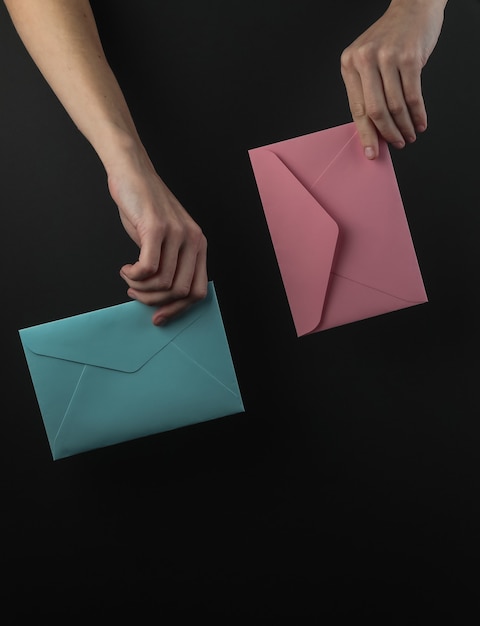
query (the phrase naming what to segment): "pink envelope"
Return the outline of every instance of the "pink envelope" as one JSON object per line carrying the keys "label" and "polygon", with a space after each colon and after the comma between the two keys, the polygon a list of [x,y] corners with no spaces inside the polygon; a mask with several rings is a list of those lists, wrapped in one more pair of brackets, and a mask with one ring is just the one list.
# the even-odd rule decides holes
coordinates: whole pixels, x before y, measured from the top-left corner
{"label": "pink envelope", "polygon": [[388,146],[381,139],[379,159],[371,161],[364,156],[354,122],[346,124],[248,150],[248,152],[298,337],[420,304],[428,301]]}

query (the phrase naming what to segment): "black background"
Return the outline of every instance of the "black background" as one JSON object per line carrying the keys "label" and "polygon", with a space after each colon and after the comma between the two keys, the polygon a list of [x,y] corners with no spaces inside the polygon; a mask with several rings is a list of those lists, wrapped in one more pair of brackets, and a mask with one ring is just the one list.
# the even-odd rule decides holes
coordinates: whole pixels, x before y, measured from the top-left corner
{"label": "black background", "polygon": [[0,4],[0,143],[2,287],[1,562],[2,613],[17,617],[60,617],[69,624],[77,617],[112,619],[122,616],[139,623],[179,617],[221,617],[224,622],[261,623],[284,616],[288,621],[375,617],[383,624],[409,624],[442,615],[464,624],[468,610],[478,617],[480,435],[478,390],[480,225],[478,180],[480,41],[480,4],[475,0],[450,0],[440,41],[422,75],[430,129],[406,150],[391,152],[429,299],[429,303],[298,339],[295,334],[247,154],[249,148],[351,121],[338,65],[341,51],[382,13],[388,2],[328,1],[173,0],[132,2],[99,0],[93,3],[106,52],[125,92],[142,137],[160,174],[202,227],[209,240],[209,274],[215,283],[246,409],[245,413],[56,461],[51,456],[18,335],[19,328],[126,301],[125,286],[118,274],[121,265],[136,258],[137,251],[121,226],[100,161],[76,128],[34,65]]}

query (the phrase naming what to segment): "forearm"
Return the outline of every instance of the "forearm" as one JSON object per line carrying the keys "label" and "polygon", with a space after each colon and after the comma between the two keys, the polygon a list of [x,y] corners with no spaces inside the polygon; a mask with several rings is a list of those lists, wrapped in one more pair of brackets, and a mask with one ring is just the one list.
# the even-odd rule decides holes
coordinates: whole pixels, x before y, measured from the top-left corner
{"label": "forearm", "polygon": [[26,48],[39,69],[77,127],[92,145],[107,170],[122,153],[141,153],[143,149],[123,94],[105,56],[96,25],[88,0],[4,0],[14,25]]}

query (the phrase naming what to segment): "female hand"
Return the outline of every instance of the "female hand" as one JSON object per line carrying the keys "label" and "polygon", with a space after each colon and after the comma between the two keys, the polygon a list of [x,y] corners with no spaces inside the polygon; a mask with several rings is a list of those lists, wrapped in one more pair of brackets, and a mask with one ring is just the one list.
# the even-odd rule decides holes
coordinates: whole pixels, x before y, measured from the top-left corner
{"label": "female hand", "polygon": [[427,126],[427,115],[421,87],[421,72],[432,52],[440,35],[447,0],[392,0],[385,14],[344,50],[341,56],[341,72],[345,85],[352,117],[356,124],[366,157],[372,159],[378,156],[378,133],[396,148],[402,148],[408,143],[415,142],[417,132],[423,132]]}
{"label": "female hand", "polygon": [[152,318],[153,323],[159,325],[180,314],[195,302],[206,297],[208,284],[206,264],[207,242],[203,232],[155,171],[148,157],[140,152],[133,158],[122,158],[121,163],[109,168],[108,175],[109,190],[118,207],[121,221],[127,233],[139,247],[140,253],[137,263],[123,265],[120,274],[129,287],[127,293],[130,297],[157,308]]}

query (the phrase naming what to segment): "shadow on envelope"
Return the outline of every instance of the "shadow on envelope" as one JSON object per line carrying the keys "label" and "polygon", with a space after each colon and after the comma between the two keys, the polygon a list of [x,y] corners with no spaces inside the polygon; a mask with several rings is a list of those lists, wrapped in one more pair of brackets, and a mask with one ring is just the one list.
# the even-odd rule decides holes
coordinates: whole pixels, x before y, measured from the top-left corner
{"label": "shadow on envelope", "polygon": [[387,143],[380,140],[380,155],[374,162],[365,158],[354,123],[350,123],[252,149],[248,152],[286,293],[297,335],[301,336],[423,303],[428,302]]}
{"label": "shadow on envelope", "polygon": [[44,423],[53,458],[56,459],[208,420],[242,412],[244,408],[213,282],[210,282],[207,298],[196,304],[184,314],[164,327],[155,327],[151,321],[151,307],[134,301],[22,329],[19,333]]}

